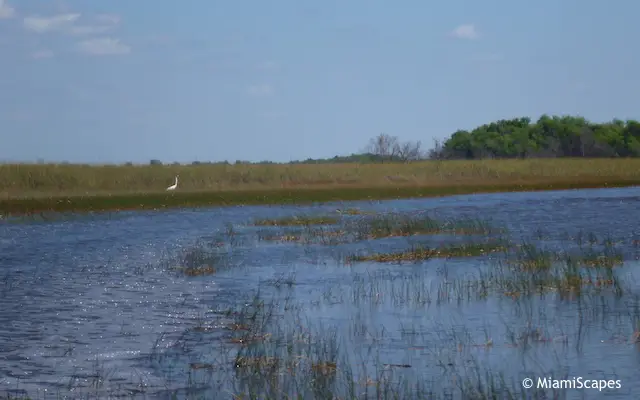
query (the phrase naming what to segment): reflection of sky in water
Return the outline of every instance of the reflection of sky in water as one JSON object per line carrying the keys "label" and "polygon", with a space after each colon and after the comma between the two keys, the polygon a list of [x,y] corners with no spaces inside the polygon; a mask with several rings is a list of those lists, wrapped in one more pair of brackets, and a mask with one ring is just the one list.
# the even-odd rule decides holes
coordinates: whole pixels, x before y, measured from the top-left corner
{"label": "reflection of sky in water", "polygon": [[[637,383],[638,349],[627,341],[633,331],[634,303],[630,295],[619,301],[608,296],[590,297],[581,304],[551,295],[516,303],[510,298],[462,299],[438,302],[438,289],[442,283],[474,275],[493,266],[485,260],[434,260],[419,264],[385,265],[335,263],[335,256],[357,249],[370,249],[373,243],[344,244],[333,248],[287,244],[265,244],[239,246],[235,257],[244,267],[221,272],[213,277],[187,278],[166,271],[163,262],[202,238],[212,241],[217,233],[225,232],[225,223],[233,223],[240,241],[259,229],[245,225],[254,218],[276,218],[303,212],[325,213],[349,206],[375,212],[433,213],[444,218],[463,215],[488,219],[510,228],[516,237],[533,237],[543,232],[545,247],[573,250],[563,238],[576,237],[580,231],[621,239],[619,246],[629,263],[619,271],[635,288],[639,278],[633,242],[640,188],[499,194],[327,205],[311,207],[238,207],[213,209],[128,213],[112,218],[96,216],[52,223],[0,224],[0,299],[0,387],[33,390],[37,388],[63,393],[74,384],[92,385],[96,370],[104,369],[112,385],[131,388],[142,382],[163,387],[168,379],[178,386],[185,381],[185,366],[194,361],[211,362],[219,357],[220,347],[210,340],[225,334],[221,331],[204,339],[188,338],[194,346],[187,352],[167,347],[191,334],[185,329],[202,320],[215,320],[211,310],[225,309],[250,295],[258,283],[281,276],[295,275],[295,303],[303,305],[298,326],[311,331],[329,332],[335,328],[341,351],[357,364],[371,348],[377,349],[365,364],[408,364],[412,367],[395,372],[399,375],[423,374],[423,378],[447,385],[442,368],[473,371],[471,359],[489,370],[502,371],[519,382],[525,374],[559,369],[570,375],[623,378],[624,398]],[[548,342],[513,347],[513,339],[539,328]],[[408,243],[405,237],[377,241],[378,250],[400,249]],[[266,285],[264,295],[276,296],[287,292]],[[148,357],[156,343],[164,358]],[[490,350],[481,346],[489,337],[494,342]],[[457,342],[478,344],[457,349]]]}

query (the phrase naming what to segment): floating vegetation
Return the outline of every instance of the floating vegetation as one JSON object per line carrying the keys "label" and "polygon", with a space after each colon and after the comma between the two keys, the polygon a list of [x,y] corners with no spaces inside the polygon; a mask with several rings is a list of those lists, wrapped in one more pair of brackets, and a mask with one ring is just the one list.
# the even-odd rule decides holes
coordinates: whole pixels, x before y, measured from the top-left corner
{"label": "floating vegetation", "polygon": [[337,221],[317,220],[325,217],[318,217],[314,220],[309,218],[286,218],[285,223],[275,222],[283,220],[261,220],[260,225],[267,226],[300,227],[301,229],[276,232],[267,229],[258,232],[258,240],[308,244],[316,243],[328,246],[389,237],[407,237],[417,235],[486,235],[503,232],[503,229],[495,227],[485,220],[464,217],[455,219],[441,220],[425,215],[413,215],[389,214],[344,221],[338,228],[322,226],[321,222],[337,224]]}
{"label": "floating vegetation", "polygon": [[235,337],[230,339],[228,343],[236,344],[240,344],[245,346],[259,342],[267,340],[272,336],[268,333],[263,333],[265,334],[247,335],[240,337]]}
{"label": "floating vegetation", "polygon": [[298,216],[287,217],[276,219],[258,219],[254,220],[253,225],[258,226],[294,226],[317,225],[333,225],[339,223],[339,218],[328,216],[318,216],[296,215]]}
{"label": "floating vegetation", "polygon": [[[178,275],[162,282],[174,290],[166,308],[155,310],[169,327],[166,338],[157,341],[147,357],[154,369],[173,376],[159,378],[148,397],[257,399],[261,398],[322,399],[469,399],[565,398],[566,391],[524,391],[513,371],[525,370],[538,377],[582,372],[574,364],[551,367],[555,355],[560,364],[579,355],[582,347],[595,342],[607,352],[615,344],[626,345],[640,341],[640,300],[630,285],[624,260],[633,262],[628,235],[617,241],[591,234],[561,236],[558,232],[537,232],[537,240],[530,239],[533,228],[520,236],[498,236],[505,231],[483,220],[465,217],[441,218],[423,213],[369,215],[356,209],[344,209],[328,217],[306,215],[255,222],[264,228],[235,231],[231,225],[184,249],[166,265]],[[110,372],[97,367],[81,396],[94,398],[136,396],[149,388],[145,382],[132,383],[116,375],[109,389],[124,387],[125,394],[96,389],[110,378]],[[429,265],[392,266],[381,263],[420,262],[436,258],[440,260]],[[17,283],[7,278],[1,293],[9,293]],[[254,249],[257,240],[292,243],[296,245],[261,244]],[[229,269],[243,265],[248,267],[241,274]],[[56,358],[72,349],[57,352],[47,348]],[[82,393],[69,383],[68,392]],[[340,268],[346,257],[351,268]]]}
{"label": "floating vegetation", "polygon": [[212,364],[206,363],[192,363],[189,365],[191,369],[196,370],[202,369],[209,370],[214,370],[215,368]]}
{"label": "floating vegetation", "polygon": [[501,232],[501,230],[494,228],[487,222],[479,219],[467,218],[463,218],[447,220],[440,220],[427,215],[416,215],[391,214],[387,215],[381,215],[370,218],[363,218],[352,223],[349,227],[360,239],[374,239],[387,237],[441,234],[475,235],[480,234],[488,235],[488,234]]}
{"label": "floating vegetation", "polygon": [[376,213],[369,211],[365,211],[355,208],[348,208],[346,209],[336,209],[336,213],[343,215],[373,215]]}
{"label": "floating vegetation", "polygon": [[470,257],[488,255],[486,254],[507,250],[503,243],[496,242],[494,243],[477,243],[453,245],[445,245],[440,247],[432,248],[417,246],[405,251],[390,253],[378,253],[367,255],[352,255],[347,257],[347,262],[359,262],[364,261],[387,262],[416,261],[427,260],[433,258]]}
{"label": "floating vegetation", "polygon": [[531,243],[520,245],[510,253],[510,257],[481,275],[482,286],[516,299],[523,296],[538,295],[549,293],[557,293],[563,298],[575,298],[585,293],[600,293],[604,290],[608,290],[616,296],[621,296],[623,292],[621,281],[615,273],[612,267],[623,263],[622,255],[614,252],[610,249],[605,249],[601,255],[594,249],[584,249],[582,254],[571,254],[541,250]]}
{"label": "floating vegetation", "polygon": [[296,242],[301,243],[305,241],[306,237],[299,233],[291,233],[283,234],[276,232],[262,232],[258,234],[259,240],[275,242]]}
{"label": "floating vegetation", "polygon": [[203,265],[196,267],[186,267],[178,269],[180,270],[187,276],[198,276],[211,275],[215,273],[216,272],[215,268],[210,265],[203,264]]}
{"label": "floating vegetation", "polygon": [[231,268],[241,265],[234,260],[234,248],[240,244],[236,237],[236,232],[229,228],[226,233],[226,239],[224,242],[219,236],[212,239],[214,240],[202,240],[190,246],[183,249],[176,260],[172,264],[167,266],[168,270],[175,271],[189,277],[194,277],[212,275]]}

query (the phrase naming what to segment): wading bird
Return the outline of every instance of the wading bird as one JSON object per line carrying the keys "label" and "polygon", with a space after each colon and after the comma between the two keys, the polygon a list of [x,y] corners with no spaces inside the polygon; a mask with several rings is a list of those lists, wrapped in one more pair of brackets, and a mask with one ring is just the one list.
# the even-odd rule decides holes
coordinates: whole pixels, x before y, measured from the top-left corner
{"label": "wading bird", "polygon": [[167,187],[166,191],[172,191],[176,189],[178,184],[178,176],[176,176],[175,179],[175,183],[172,185],[168,187]]}

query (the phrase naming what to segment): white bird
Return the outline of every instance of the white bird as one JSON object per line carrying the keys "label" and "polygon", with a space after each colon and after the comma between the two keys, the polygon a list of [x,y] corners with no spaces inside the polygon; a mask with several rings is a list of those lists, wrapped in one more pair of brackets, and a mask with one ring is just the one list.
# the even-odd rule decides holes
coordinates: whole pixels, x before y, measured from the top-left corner
{"label": "white bird", "polygon": [[175,179],[175,183],[172,185],[168,187],[167,187],[166,191],[172,191],[176,189],[178,184],[178,176],[176,176]]}

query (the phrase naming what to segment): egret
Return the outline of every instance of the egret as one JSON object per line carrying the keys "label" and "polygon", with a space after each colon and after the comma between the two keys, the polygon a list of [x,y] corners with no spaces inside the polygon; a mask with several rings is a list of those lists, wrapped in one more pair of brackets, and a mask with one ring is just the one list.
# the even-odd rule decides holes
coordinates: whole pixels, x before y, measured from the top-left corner
{"label": "egret", "polygon": [[172,185],[168,187],[167,187],[166,191],[172,191],[176,189],[178,184],[178,176],[176,176],[175,179],[175,183]]}

